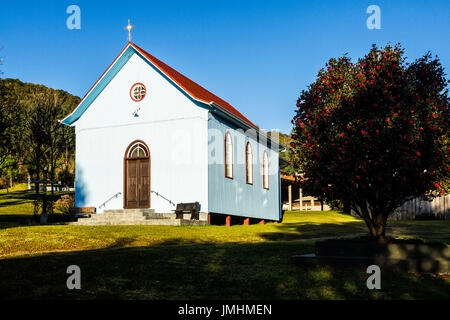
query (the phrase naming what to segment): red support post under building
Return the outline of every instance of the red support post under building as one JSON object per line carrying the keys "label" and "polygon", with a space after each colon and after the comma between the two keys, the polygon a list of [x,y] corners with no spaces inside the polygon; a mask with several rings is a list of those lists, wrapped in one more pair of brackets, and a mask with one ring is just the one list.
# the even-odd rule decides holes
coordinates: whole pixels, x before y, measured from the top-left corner
{"label": "red support post under building", "polygon": [[245,218],[244,221],[243,225],[244,224],[245,225],[249,225],[250,223],[250,218]]}
{"label": "red support post under building", "polygon": [[227,227],[231,226],[231,216],[227,216],[226,219],[226,226],[229,226]]}
{"label": "red support post under building", "polygon": [[261,220],[259,223],[260,225],[264,225],[265,224],[265,220]]}

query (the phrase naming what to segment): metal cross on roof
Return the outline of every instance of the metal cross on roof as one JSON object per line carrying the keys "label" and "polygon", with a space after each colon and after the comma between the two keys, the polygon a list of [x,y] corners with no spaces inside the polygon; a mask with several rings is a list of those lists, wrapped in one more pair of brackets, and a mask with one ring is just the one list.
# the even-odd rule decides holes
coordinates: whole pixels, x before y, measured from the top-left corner
{"label": "metal cross on roof", "polygon": [[134,24],[133,27],[131,24],[130,26],[130,21],[128,18],[128,25],[123,29],[128,30],[128,41],[131,42],[131,29],[134,28]]}

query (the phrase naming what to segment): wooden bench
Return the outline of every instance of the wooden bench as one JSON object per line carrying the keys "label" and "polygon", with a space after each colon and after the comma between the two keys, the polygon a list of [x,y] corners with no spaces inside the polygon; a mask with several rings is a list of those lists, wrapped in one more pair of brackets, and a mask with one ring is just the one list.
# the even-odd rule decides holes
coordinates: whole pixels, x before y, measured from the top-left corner
{"label": "wooden bench", "polygon": [[191,220],[199,220],[199,202],[194,202],[192,203],[178,203],[175,210],[172,211],[174,211],[176,215],[176,219],[183,219],[183,213],[191,213]]}
{"label": "wooden bench", "polygon": [[94,213],[96,212],[96,208],[94,207],[75,207],[70,209],[70,214],[75,215],[86,215],[89,217]]}

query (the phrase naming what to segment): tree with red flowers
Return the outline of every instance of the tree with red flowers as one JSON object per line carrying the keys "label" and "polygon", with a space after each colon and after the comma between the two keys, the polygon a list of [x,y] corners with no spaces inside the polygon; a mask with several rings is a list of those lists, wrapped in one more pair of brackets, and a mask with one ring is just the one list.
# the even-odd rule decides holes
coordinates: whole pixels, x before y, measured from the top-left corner
{"label": "tree with red flowers", "polygon": [[432,57],[429,53],[409,64],[404,57],[404,50],[400,45],[378,48],[374,45],[368,54],[355,63],[346,55],[337,59],[330,59],[325,68],[319,71],[316,81],[303,91],[297,102],[297,109],[293,121],[292,141],[290,151],[295,169],[305,174],[302,185],[306,192],[327,201],[338,200],[348,204],[352,210],[364,220],[372,237],[382,241],[386,240],[385,230],[388,216],[406,201],[417,197],[430,198],[450,192],[450,146],[449,125],[450,103],[444,71],[437,57]]}

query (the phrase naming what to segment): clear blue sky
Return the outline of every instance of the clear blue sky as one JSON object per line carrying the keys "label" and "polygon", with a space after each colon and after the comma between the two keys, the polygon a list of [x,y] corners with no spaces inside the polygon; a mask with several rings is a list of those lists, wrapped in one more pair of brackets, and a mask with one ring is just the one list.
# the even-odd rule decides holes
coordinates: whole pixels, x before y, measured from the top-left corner
{"label": "clear blue sky", "polygon": [[[353,58],[363,56],[374,42],[378,45],[401,42],[409,59],[413,60],[429,50],[438,55],[447,71],[450,67],[450,1],[323,1],[220,1],[216,0],[202,1],[77,1],[16,1],[2,0],[0,6],[0,46],[4,47],[0,54],[4,61],[2,77],[18,79],[64,90],[82,97],[127,43],[127,32],[123,29],[129,18],[134,26],[133,42],[230,103],[263,129],[279,129],[289,133],[297,96],[305,89],[328,59],[348,53]],[[76,3],[81,9],[81,30],[67,30],[66,25],[66,7]],[[366,27],[367,7],[373,3],[381,8],[381,30],[370,30]]]}

